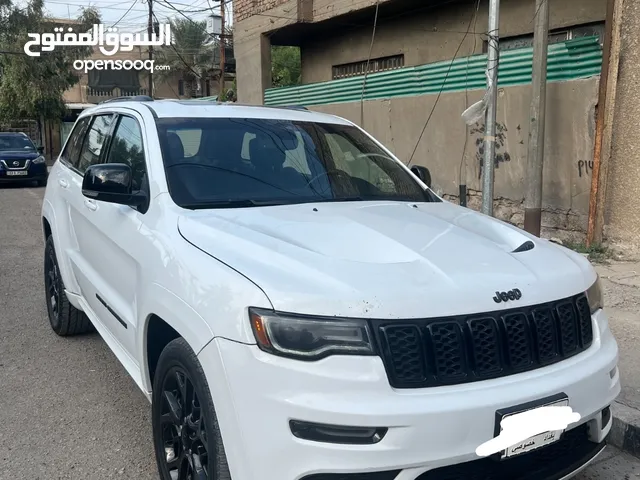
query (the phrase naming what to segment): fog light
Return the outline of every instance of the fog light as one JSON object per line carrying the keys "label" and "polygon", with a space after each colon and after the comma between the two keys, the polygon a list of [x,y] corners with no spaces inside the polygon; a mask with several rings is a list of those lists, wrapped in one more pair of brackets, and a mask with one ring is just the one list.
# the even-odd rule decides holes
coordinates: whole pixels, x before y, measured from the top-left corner
{"label": "fog light", "polygon": [[290,427],[291,431],[295,437],[306,440],[318,442],[340,444],[362,445],[375,444],[381,441],[387,433],[388,428],[368,427],[354,427],[330,425],[312,423],[294,420],[290,420]]}

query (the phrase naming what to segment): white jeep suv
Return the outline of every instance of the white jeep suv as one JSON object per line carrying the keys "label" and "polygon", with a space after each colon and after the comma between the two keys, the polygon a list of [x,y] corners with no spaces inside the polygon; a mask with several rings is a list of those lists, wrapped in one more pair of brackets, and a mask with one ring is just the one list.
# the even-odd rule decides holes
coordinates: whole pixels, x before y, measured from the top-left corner
{"label": "white jeep suv", "polygon": [[[445,201],[431,191],[428,169],[409,169],[361,128],[341,118],[300,109],[137,99],[105,102],[82,113],[52,169],[42,209],[45,249],[45,287],[50,324],[57,335],[74,335],[95,327],[152,404],[153,436],[160,479],[307,480],[568,479],[602,452],[612,421],[610,405],[619,393],[618,347],[609,329],[596,272],[584,257],[497,220]],[[492,453],[479,455],[479,447],[501,435],[504,418],[544,406],[569,406],[581,418],[553,431],[535,432]]]}

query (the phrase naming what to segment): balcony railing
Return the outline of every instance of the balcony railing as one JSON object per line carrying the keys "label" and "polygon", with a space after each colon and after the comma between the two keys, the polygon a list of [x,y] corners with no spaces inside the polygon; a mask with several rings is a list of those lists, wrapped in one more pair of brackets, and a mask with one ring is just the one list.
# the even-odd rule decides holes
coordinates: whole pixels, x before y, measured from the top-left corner
{"label": "balcony railing", "polygon": [[116,87],[111,90],[105,90],[88,87],[87,90],[87,96],[89,101],[93,100],[98,101],[102,101],[111,98],[121,97],[126,96],[130,96],[147,95],[147,89],[143,88],[140,88],[136,90],[126,90]]}

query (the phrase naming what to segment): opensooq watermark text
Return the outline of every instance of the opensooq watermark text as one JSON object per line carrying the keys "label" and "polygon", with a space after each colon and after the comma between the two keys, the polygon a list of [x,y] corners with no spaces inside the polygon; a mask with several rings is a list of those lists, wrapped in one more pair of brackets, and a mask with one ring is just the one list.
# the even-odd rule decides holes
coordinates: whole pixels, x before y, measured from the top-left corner
{"label": "opensooq watermark text", "polygon": [[151,60],[80,60],[76,60],[73,64],[74,69],[78,70],[82,70],[86,73],[91,70],[133,70],[146,70],[150,72],[170,69],[170,65],[155,65],[155,61]]}

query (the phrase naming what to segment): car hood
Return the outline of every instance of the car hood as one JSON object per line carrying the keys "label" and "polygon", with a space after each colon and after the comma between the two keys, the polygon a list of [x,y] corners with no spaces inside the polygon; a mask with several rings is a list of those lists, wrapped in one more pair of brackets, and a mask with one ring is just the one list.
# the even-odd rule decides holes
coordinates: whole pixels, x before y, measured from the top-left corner
{"label": "car hood", "polygon": [[[505,223],[448,202],[412,204],[395,202],[356,202],[352,203],[324,203],[190,212],[180,217],[178,223],[179,232],[188,242],[244,275],[263,290],[276,310],[319,315],[376,318],[418,318],[473,313],[541,303],[573,295],[587,289],[596,277],[594,270],[584,257],[547,241],[539,239]],[[509,291],[517,288],[523,293],[519,300],[497,303],[493,299],[497,292]],[[512,252],[527,241],[533,242],[535,248],[518,253]]]}
{"label": "car hood", "polygon": [[0,160],[21,160],[34,159],[41,155],[37,152],[31,151],[26,152],[24,151],[8,151],[0,150]]}

